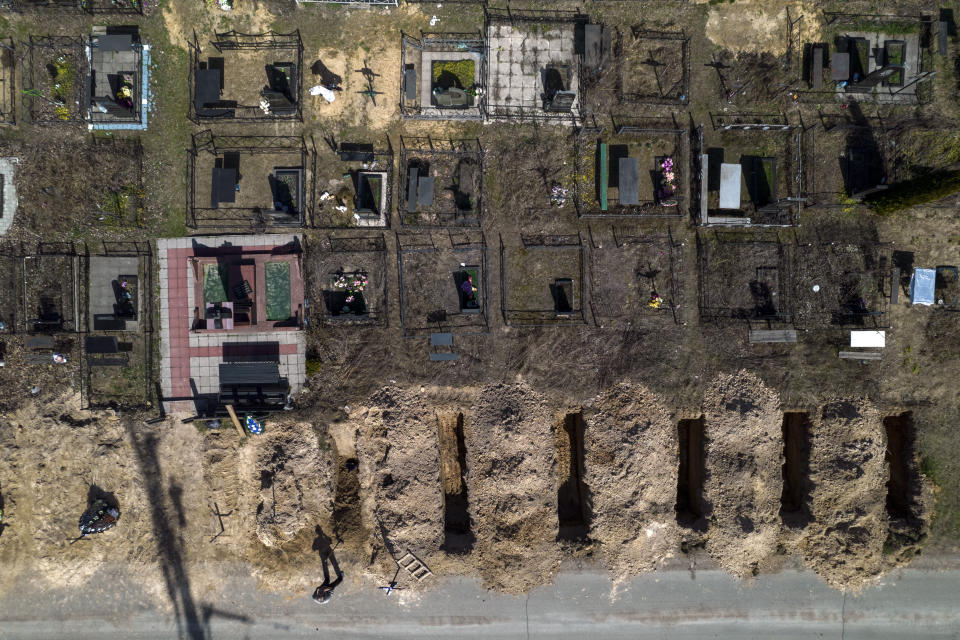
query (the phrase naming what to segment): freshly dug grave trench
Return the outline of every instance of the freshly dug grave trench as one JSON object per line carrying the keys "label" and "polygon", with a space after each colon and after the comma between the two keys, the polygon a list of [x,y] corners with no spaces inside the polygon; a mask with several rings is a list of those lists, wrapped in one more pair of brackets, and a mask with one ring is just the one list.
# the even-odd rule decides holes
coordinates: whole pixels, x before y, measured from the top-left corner
{"label": "freshly dug grave trench", "polygon": [[705,469],[704,440],[704,420],[702,416],[696,419],[684,419],[677,422],[679,461],[679,470],[677,478],[677,498],[675,508],[678,524],[690,528],[703,527],[703,486]]}
{"label": "freshly dug grave trench", "polygon": [[590,518],[587,500],[587,488],[583,480],[583,464],[584,422],[582,413],[567,413],[562,420],[558,421],[554,429],[557,452],[559,488],[557,492],[558,508],[558,539],[572,541],[584,539],[589,531]]}
{"label": "freshly dug grave trench", "polygon": [[679,531],[675,519],[675,501],[678,484],[677,429],[672,417],[658,397],[642,386],[630,384],[620,384],[602,393],[590,402],[584,412],[584,479],[591,507],[590,538],[599,544],[603,560],[616,582],[653,569],[676,553],[679,542]]}
{"label": "freshly dug grave trench", "polygon": [[932,498],[932,488],[921,474],[915,452],[916,436],[912,413],[908,412],[883,418],[887,442],[886,459],[889,469],[886,506],[889,522],[889,530],[884,549],[888,559],[893,558],[896,564],[907,563],[920,549],[928,535]]}
{"label": "freshly dug grave trench", "polygon": [[441,465],[441,479],[443,490],[444,522],[444,550],[455,553],[470,552],[475,540],[473,536],[469,512],[469,498],[465,479],[466,467],[466,448],[464,438],[464,417],[462,412],[440,412],[437,416]]}
{"label": "freshly dug grave trench", "polygon": [[883,425],[877,408],[866,399],[836,400],[822,406],[814,422],[811,437],[811,521],[805,531],[800,546],[806,564],[834,588],[858,590],[882,574],[885,568],[884,545],[889,533],[886,509],[888,467],[885,460],[886,440]]}
{"label": "freshly dug grave trench", "polygon": [[559,547],[556,541],[558,533],[556,455],[552,445],[554,420],[542,397],[524,383],[506,384],[501,383],[481,388],[470,412],[471,419],[465,431],[468,491],[470,496],[469,511],[475,528],[476,542],[472,556],[486,588],[513,593],[525,593],[534,587],[551,581],[560,567]]}
{"label": "freshly dug grave trench", "polygon": [[336,465],[335,493],[333,511],[333,528],[336,539],[345,543],[347,547],[356,550],[362,547],[359,541],[363,539],[364,529],[361,514],[360,486],[358,468],[359,463],[357,459],[338,455]]}
{"label": "freshly dug grave trench", "polygon": [[417,392],[389,386],[373,394],[361,425],[361,435],[356,446],[361,465],[360,487],[364,495],[363,506],[364,517],[373,524],[375,535],[381,538],[392,557],[400,559],[408,550],[430,565],[429,556],[439,551],[444,541],[443,499],[440,476],[440,459],[435,415]]}
{"label": "freshly dug grave trench", "polygon": [[712,383],[705,396],[704,411],[706,446],[705,514],[709,523],[706,548],[721,566],[739,577],[754,575],[770,565],[777,549],[780,526],[779,514],[782,491],[782,418],[778,395],[752,373],[742,370],[735,374],[721,374]]}
{"label": "freshly dug grave trench", "polygon": [[783,414],[782,435],[784,443],[783,486],[781,501],[781,518],[784,524],[793,528],[801,528],[809,522],[809,496],[810,448],[809,441],[811,425],[808,412],[787,412]]}
{"label": "freshly dug grave trench", "polygon": [[884,417],[884,425],[887,438],[886,458],[889,468],[889,478],[887,482],[887,497],[886,506],[888,514],[891,519],[910,518],[910,493],[907,467],[912,454],[912,434],[908,432],[910,427],[908,414]]}
{"label": "freshly dug grave trench", "polygon": [[262,435],[252,437],[240,448],[237,463],[244,486],[238,516],[240,520],[253,521],[254,533],[243,552],[261,589],[291,593],[308,593],[322,574],[321,561],[314,544],[319,532],[330,526],[334,502],[334,461],[333,448],[326,433],[317,432],[311,423],[302,421],[273,423],[269,421]]}
{"label": "freshly dug grave trench", "polygon": [[242,450],[243,464],[250,475],[252,506],[255,515],[257,539],[267,547],[274,547],[293,539],[301,530],[312,526],[319,517],[329,517],[332,511],[334,490],[333,482],[334,470],[328,443],[322,449],[317,435],[309,423],[298,422],[291,424],[271,424],[264,435],[253,438]]}

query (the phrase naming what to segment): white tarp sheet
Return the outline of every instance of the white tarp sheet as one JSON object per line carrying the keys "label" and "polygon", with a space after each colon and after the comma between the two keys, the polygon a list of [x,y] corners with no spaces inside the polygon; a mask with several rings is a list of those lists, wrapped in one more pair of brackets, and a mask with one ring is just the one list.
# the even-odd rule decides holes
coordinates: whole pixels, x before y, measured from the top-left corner
{"label": "white tarp sheet", "polygon": [[924,268],[916,268],[912,274],[910,286],[912,304],[927,305],[933,305],[935,301],[935,283],[936,273],[934,269]]}
{"label": "white tarp sheet", "polygon": [[850,336],[850,347],[859,348],[885,348],[885,331],[867,330],[861,331],[851,331]]}

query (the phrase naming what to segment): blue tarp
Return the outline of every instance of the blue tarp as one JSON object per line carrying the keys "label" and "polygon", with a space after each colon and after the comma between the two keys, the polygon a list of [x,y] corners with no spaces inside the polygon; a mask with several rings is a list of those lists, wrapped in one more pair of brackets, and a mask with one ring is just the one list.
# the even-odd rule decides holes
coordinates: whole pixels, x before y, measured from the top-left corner
{"label": "blue tarp", "polygon": [[934,269],[922,268],[915,268],[910,282],[911,304],[929,305],[933,305],[935,301],[935,283],[936,273]]}

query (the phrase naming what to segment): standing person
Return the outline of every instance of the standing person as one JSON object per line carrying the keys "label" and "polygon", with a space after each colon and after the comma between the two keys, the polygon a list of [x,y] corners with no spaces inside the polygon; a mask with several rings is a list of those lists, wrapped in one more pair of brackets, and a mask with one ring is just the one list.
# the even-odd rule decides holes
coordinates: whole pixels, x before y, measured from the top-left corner
{"label": "standing person", "polygon": [[331,583],[328,575],[322,584],[318,586],[313,595],[313,601],[319,604],[324,604],[328,602],[332,596],[334,590],[342,581],[344,575],[342,571],[337,570],[337,578]]}
{"label": "standing person", "polygon": [[[323,566],[324,581],[315,591],[313,595],[314,602],[321,604],[327,603],[330,599],[334,590],[342,581],[344,575],[340,568],[335,556],[334,556],[330,538],[323,531],[319,524],[316,528],[317,536],[313,545],[313,549],[319,552]],[[337,578],[331,583],[329,565],[332,565]]]}

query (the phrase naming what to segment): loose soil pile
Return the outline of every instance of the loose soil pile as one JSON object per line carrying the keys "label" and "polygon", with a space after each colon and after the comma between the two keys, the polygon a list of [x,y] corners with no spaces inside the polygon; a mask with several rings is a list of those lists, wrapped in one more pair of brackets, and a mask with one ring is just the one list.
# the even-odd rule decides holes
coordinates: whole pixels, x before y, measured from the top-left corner
{"label": "loose soil pile", "polygon": [[879,576],[885,569],[884,546],[888,532],[887,516],[885,510],[889,472],[885,459],[886,439],[880,413],[868,400],[841,400],[824,405],[814,421],[811,437],[811,522],[800,545],[806,564],[834,588],[858,590]]}
{"label": "loose soil pile", "polygon": [[334,489],[334,466],[325,440],[323,451],[310,423],[299,422],[291,424],[270,425],[263,436],[252,438],[243,451],[244,467],[247,471],[246,481],[250,487],[256,521],[256,536],[264,546],[273,547],[293,539],[302,530],[314,524],[320,515],[332,513]]}
{"label": "loose soil pile", "polygon": [[540,396],[524,383],[502,384],[482,388],[472,409],[472,418],[464,428],[467,457],[467,478],[470,514],[476,530],[474,561],[487,588],[514,593],[522,593],[551,580],[559,568],[560,554],[556,539],[558,534],[556,456],[552,445],[554,419]]}
{"label": "loose soil pile", "polygon": [[640,385],[621,384],[597,397],[585,417],[585,481],[592,497],[593,519],[590,536],[600,543],[604,561],[617,581],[653,569],[673,555],[678,543],[678,535],[674,512],[677,483],[677,431],[671,416],[657,397]]}
{"label": "loose soil pile", "polygon": [[[150,562],[155,558],[157,545],[150,517],[150,506],[136,457],[121,423],[112,413],[82,411],[79,394],[67,393],[46,403],[32,403],[7,416],[0,427],[0,476],[3,480],[4,522],[0,552],[0,565],[4,566],[0,589],[11,586],[20,571],[29,570],[30,579],[40,579],[59,587],[80,587],[107,562],[119,562],[133,565]],[[108,503],[119,506],[120,524],[110,530],[70,544],[79,537],[78,520],[90,501],[104,496]]]}
{"label": "loose soil pile", "polygon": [[364,415],[358,445],[364,514],[367,520],[373,523],[374,535],[382,540],[391,554],[398,559],[409,550],[431,566],[428,557],[437,552],[443,543],[443,497],[441,491],[439,454],[436,417],[416,392],[389,386],[374,394]]}
{"label": "loose soil pile", "polygon": [[722,567],[741,577],[755,575],[765,566],[776,551],[780,526],[779,511],[782,492],[782,443],[780,402],[777,394],[752,373],[743,370],[736,374],[722,374],[715,379],[705,396],[704,415],[706,434],[706,477],[704,489],[710,526],[707,539],[707,549]]}

